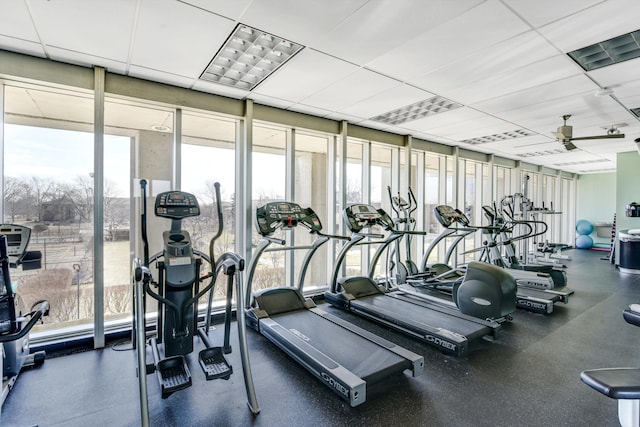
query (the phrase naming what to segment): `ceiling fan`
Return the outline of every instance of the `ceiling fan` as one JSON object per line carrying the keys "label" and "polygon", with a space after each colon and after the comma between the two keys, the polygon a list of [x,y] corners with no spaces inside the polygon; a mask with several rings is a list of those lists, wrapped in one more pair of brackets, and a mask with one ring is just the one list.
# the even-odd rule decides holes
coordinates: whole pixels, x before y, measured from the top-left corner
{"label": "ceiling fan", "polygon": [[572,115],[563,115],[564,125],[557,128],[557,131],[552,133],[560,143],[562,143],[568,151],[573,150],[578,148],[571,141],[584,140],[619,138],[625,138],[624,134],[620,133],[618,129],[614,126],[607,130],[607,134],[603,135],[599,135],[579,137],[572,137],[572,126],[567,125],[567,121]]}

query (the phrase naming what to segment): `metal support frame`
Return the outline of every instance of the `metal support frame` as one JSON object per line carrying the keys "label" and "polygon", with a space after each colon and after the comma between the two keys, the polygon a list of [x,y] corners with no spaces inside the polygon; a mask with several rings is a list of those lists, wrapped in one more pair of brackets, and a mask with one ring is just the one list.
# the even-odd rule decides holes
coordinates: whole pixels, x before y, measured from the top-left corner
{"label": "metal support frame", "polygon": [[106,70],[97,66],[94,70],[94,154],[93,189],[94,217],[93,227],[94,235],[93,272],[94,282],[94,348],[103,348],[105,344],[104,321],[104,233],[103,229],[104,215],[104,166],[103,162],[104,156],[104,91]]}

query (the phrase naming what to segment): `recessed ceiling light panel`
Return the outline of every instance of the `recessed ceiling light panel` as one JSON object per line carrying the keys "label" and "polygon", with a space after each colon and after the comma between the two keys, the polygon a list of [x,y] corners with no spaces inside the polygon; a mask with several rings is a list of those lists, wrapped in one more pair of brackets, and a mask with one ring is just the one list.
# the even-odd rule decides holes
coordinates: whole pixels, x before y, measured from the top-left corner
{"label": "recessed ceiling light panel", "polygon": [[393,125],[397,125],[403,123],[419,119],[428,116],[452,110],[461,107],[463,105],[439,96],[435,96],[426,100],[421,101],[388,112],[371,118],[371,120]]}
{"label": "recessed ceiling light panel", "polygon": [[476,145],[507,140],[513,139],[521,137],[536,135],[534,133],[524,129],[518,129],[513,131],[485,136],[463,140],[460,142]]}
{"label": "recessed ceiling light panel", "polygon": [[585,71],[589,71],[628,60],[640,57],[640,29],[636,31],[621,35],[617,37],[569,52],[568,55],[582,67]]}
{"label": "recessed ceiling light panel", "polygon": [[576,161],[573,162],[555,163],[554,166],[565,166],[578,165],[593,164],[598,163],[609,162],[612,160],[606,159],[596,159],[592,160]]}
{"label": "recessed ceiling light panel", "polygon": [[243,24],[238,24],[232,33],[214,57],[200,77],[200,79],[249,90],[251,90],[301,50],[304,46]]}
{"label": "recessed ceiling light panel", "polygon": [[555,149],[551,150],[547,150],[535,152],[523,153],[517,155],[520,157],[526,158],[529,157],[533,157],[550,155],[559,154],[566,154],[566,150],[560,149]]}

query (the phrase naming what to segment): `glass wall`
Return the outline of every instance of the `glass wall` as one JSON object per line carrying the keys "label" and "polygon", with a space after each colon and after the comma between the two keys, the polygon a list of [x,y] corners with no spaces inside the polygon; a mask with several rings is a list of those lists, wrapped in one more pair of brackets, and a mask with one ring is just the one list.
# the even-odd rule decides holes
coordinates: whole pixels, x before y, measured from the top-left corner
{"label": "glass wall", "polygon": [[[304,208],[311,207],[318,216],[326,233],[331,233],[328,218],[329,207],[327,201],[327,167],[328,163],[327,152],[329,140],[327,136],[317,135],[300,132],[295,132],[295,175],[294,186],[295,202]],[[330,245],[325,243],[314,255],[308,267],[305,278],[304,291],[311,291],[327,284],[330,268],[334,265],[329,255]],[[310,245],[316,237],[301,228],[295,235],[296,245]],[[294,271],[296,284],[299,280],[299,273],[304,255],[302,251],[294,254]]]}
{"label": "glass wall", "polygon": [[[147,217],[149,244],[149,254],[157,254],[162,250],[161,235],[168,227],[168,220],[154,217],[152,207],[157,193],[171,189],[173,176],[174,116],[173,110],[151,106],[129,100],[107,97],[105,101],[104,186],[105,191],[104,214],[105,221],[104,258],[105,320],[117,322],[131,314],[131,254],[143,259],[140,228],[142,201],[140,197],[139,181],[133,182],[133,178],[144,178],[149,182],[146,203],[150,213]],[[149,307],[156,307],[157,301],[148,296],[147,303]],[[150,263],[156,275],[155,263]],[[115,225],[110,218],[115,215]]]}
{"label": "glass wall", "polygon": [[[4,152],[3,221],[28,225],[33,231],[30,249],[43,252],[42,270],[15,271],[26,305],[36,299],[50,299],[52,310],[41,333],[67,326],[90,332],[94,315],[104,308],[106,322],[126,322],[131,313],[130,264],[132,256],[142,254],[139,225],[141,201],[137,179],[149,180],[147,204],[151,204],[158,192],[176,188],[196,194],[202,206],[202,216],[185,222],[200,251],[206,254],[209,239],[217,225],[213,205],[213,182],[221,183],[224,231],[216,246],[216,253],[235,249],[238,230],[252,234],[254,245],[259,240],[251,217],[236,225],[236,198],[248,199],[236,185],[236,164],[241,164],[239,156],[251,155],[252,170],[241,172],[251,177],[252,212],[266,202],[288,198],[316,210],[327,232],[338,232],[330,222],[342,223],[342,203],[370,203],[392,214],[387,188],[406,193],[411,184],[421,206],[415,214],[421,223],[416,227],[429,233],[424,239],[416,239],[416,259],[442,230],[432,212],[439,203],[462,209],[474,223],[482,222],[480,206],[523,189],[517,188],[528,175],[526,194],[538,208],[553,201],[564,214],[555,216],[552,239],[572,243],[575,218],[575,178],[499,166],[490,169],[485,162],[413,150],[408,158],[406,148],[346,137],[345,158],[341,158],[341,139],[318,124],[318,129],[301,129],[286,125],[255,121],[250,135],[252,151],[244,154],[238,132],[242,111],[211,102],[213,112],[195,108],[209,108],[185,91],[174,99],[159,87],[143,93],[127,87],[106,94],[104,106],[104,152],[93,152],[97,139],[93,132],[94,102],[92,91],[2,80],[5,117],[2,124]],[[266,252],[256,273],[255,288],[295,283],[303,254],[292,252]],[[316,255],[306,278],[307,291],[324,286],[335,256],[332,241]],[[356,247],[348,256],[344,274],[362,274],[374,247]],[[150,216],[148,222],[151,255],[161,250],[161,233],[168,228],[167,220]],[[94,158],[102,159],[104,194],[94,198]],[[300,229],[296,234],[282,233],[292,243],[308,245],[315,237]],[[93,265],[104,264],[103,283],[94,283]],[[431,254],[430,261],[443,260],[447,242]],[[102,248],[94,244],[94,229],[104,229]],[[383,256],[376,269],[378,276],[386,274],[387,260]],[[463,243],[464,250],[478,246],[478,236]],[[104,307],[95,307],[94,295],[104,294]],[[103,224],[94,224],[94,212],[103,213]],[[94,261],[94,251],[104,257]]]}
{"label": "glass wall", "polygon": [[[458,164],[460,181],[458,198],[463,197],[458,203],[464,207],[458,209],[462,210],[467,217],[472,225],[481,225],[483,222],[483,215],[482,206],[491,202],[490,182],[488,173],[489,169],[488,164],[464,159],[460,159]],[[456,263],[461,264],[480,258],[483,238],[481,232],[475,232],[467,235],[456,247]]]}
{"label": "glass wall", "polygon": [[498,206],[500,209],[500,201],[506,196],[512,195],[514,192],[512,188],[512,178],[511,169],[506,167],[495,165],[493,174],[494,180],[494,187],[493,200]]}
{"label": "glass wall", "polygon": [[[217,232],[219,226],[215,184],[219,183],[222,209],[222,235],[214,242],[214,258],[227,251],[235,251],[235,146],[237,121],[199,112],[185,111],[182,116],[181,175],[181,186],[182,190],[195,194],[199,201],[201,212],[201,216],[184,219],[183,223],[190,234],[195,248],[208,257],[211,239]],[[226,290],[223,286],[216,286],[214,301],[220,301],[224,298]],[[210,272],[210,265],[204,264],[203,269]],[[205,294],[203,301],[207,299]]]}
{"label": "glass wall", "polygon": [[[286,129],[261,125],[253,126],[252,175],[252,215],[251,219],[252,239],[254,248],[262,238],[257,232],[253,224],[256,209],[272,201],[285,200],[286,196],[286,173],[287,169],[286,158],[287,134]],[[253,291],[272,286],[284,286],[288,280],[292,279],[287,275],[285,261],[286,257],[283,251],[264,252],[255,271],[252,287]],[[288,239],[288,243],[292,243],[290,231],[277,230],[273,236],[282,239]]]}
{"label": "glass wall", "polygon": [[[345,185],[346,206],[355,203],[367,203],[365,196],[363,178],[363,149],[369,149],[368,143],[351,139],[347,140],[347,149]],[[342,267],[345,275],[356,275],[361,274],[362,256],[361,246],[354,246],[348,253]],[[350,235],[350,232],[345,225],[343,219],[343,211],[336,212],[336,218],[339,224],[338,228],[345,235]],[[339,241],[336,250],[336,256],[344,243],[345,242]]]}
{"label": "glass wall", "polygon": [[[50,302],[50,315],[44,319],[45,324],[36,326],[36,330],[51,330],[64,326],[93,324],[94,305],[93,254],[93,98],[89,94],[51,88],[7,85],[5,89],[4,144],[4,222],[25,225],[31,229],[31,238],[28,250],[42,252],[42,265],[40,269],[23,271],[19,268],[11,270],[12,279],[18,282],[19,294],[26,310],[38,300],[45,299]],[[122,142],[106,139],[104,144],[112,148]]]}
{"label": "glass wall", "polygon": [[[394,157],[394,151],[397,153],[397,149],[375,144],[371,144],[370,193],[370,204],[377,208],[380,208],[393,217],[394,215],[392,210],[387,187],[392,187],[392,191],[397,193],[398,189],[393,188],[392,176],[399,165],[393,165],[392,159],[397,158],[397,154]],[[385,276],[392,248],[387,248],[374,267],[374,276]],[[369,274],[369,262],[374,253],[379,248],[377,243],[372,245],[367,245],[368,250],[368,258],[363,258],[364,271],[361,274]],[[385,233],[381,229],[376,232]]]}

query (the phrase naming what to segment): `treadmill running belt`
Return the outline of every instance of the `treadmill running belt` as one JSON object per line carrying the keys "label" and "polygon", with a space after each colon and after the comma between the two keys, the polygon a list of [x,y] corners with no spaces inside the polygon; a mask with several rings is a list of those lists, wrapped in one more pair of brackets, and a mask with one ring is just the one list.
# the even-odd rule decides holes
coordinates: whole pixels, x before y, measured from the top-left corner
{"label": "treadmill running belt", "polygon": [[[409,363],[403,358],[381,346],[377,345],[366,339],[308,310],[305,309],[270,317],[282,327],[292,333],[296,338],[313,347],[323,354],[352,372],[359,377],[369,383],[375,382],[393,371],[401,372],[410,367]],[[383,371],[385,375],[380,375]]]}

